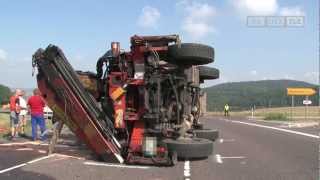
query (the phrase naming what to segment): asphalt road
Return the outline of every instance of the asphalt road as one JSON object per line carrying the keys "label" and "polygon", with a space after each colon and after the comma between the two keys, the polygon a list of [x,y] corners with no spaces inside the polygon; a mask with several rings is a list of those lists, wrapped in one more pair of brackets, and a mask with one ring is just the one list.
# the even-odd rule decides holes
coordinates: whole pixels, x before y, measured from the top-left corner
{"label": "asphalt road", "polygon": [[[232,120],[216,117],[206,117],[203,120],[207,127],[218,129],[221,134],[220,138],[215,143],[215,153],[207,159],[194,161],[180,161],[175,167],[130,166],[115,164],[108,164],[95,161],[89,153],[81,148],[64,146],[57,149],[57,154],[35,162],[29,160],[45,156],[42,150],[46,147],[37,145],[11,146],[0,146],[0,179],[42,179],[46,180],[57,179],[99,179],[136,180],[140,179],[171,180],[196,179],[225,180],[316,180],[318,176],[318,148],[317,127],[299,128],[285,128],[278,124],[252,121],[238,118]],[[6,168],[12,167],[23,164],[23,166],[11,170]],[[3,172],[4,168],[8,171]]]}

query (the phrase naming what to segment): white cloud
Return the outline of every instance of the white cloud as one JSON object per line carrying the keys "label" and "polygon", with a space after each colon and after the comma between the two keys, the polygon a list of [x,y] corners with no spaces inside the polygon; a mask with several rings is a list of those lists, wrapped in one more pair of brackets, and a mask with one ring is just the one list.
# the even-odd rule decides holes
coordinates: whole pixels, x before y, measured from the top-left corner
{"label": "white cloud", "polygon": [[319,79],[319,72],[306,72],[303,77],[304,77],[303,80],[311,83],[318,83]]}
{"label": "white cloud", "polygon": [[216,9],[208,4],[204,3],[200,3],[191,1],[182,1],[179,3],[177,3],[178,7],[182,7],[182,9],[185,15],[185,17],[183,20],[182,26],[182,30],[186,32],[193,40],[198,39],[200,39],[206,37],[209,33],[214,32],[213,21],[213,19],[216,14]]}
{"label": "white cloud", "polygon": [[8,60],[7,59],[7,54],[5,50],[1,49],[0,50],[0,62]]}
{"label": "white cloud", "polygon": [[138,21],[138,25],[144,28],[156,28],[161,15],[158,9],[150,6],[146,6],[144,7],[143,8],[141,14],[139,17]]}
{"label": "white cloud", "polygon": [[276,13],[278,9],[278,5],[279,7],[277,0],[231,0],[232,5],[234,6],[239,13],[246,16],[251,15],[251,16],[256,15],[272,15]]}
{"label": "white cloud", "polygon": [[237,10],[239,14],[245,17],[248,16],[263,16],[270,15],[277,16],[275,15],[286,16],[300,16],[305,15],[305,13],[302,8],[298,6],[290,7],[280,7],[278,1],[279,0],[230,0],[235,9]]}
{"label": "white cloud", "polygon": [[287,73],[284,77],[284,79],[286,79],[290,80],[295,79],[294,77],[288,74]]}
{"label": "white cloud", "polygon": [[293,7],[285,7],[280,9],[279,15],[284,16],[304,16],[305,14],[305,13],[302,9],[301,7],[297,6]]}
{"label": "white cloud", "polygon": [[258,74],[256,70],[252,70],[251,72],[250,70],[250,74],[254,76],[256,76]]}

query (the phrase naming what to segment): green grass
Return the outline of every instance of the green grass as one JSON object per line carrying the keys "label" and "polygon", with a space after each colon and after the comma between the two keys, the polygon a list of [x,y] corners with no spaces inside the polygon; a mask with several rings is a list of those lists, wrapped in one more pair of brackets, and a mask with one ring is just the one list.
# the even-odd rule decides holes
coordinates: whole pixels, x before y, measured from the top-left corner
{"label": "green grass", "polygon": [[9,133],[10,129],[10,127],[9,114],[4,113],[0,113],[0,126],[1,130],[0,133],[0,138],[2,138]]}
{"label": "green grass", "polygon": [[269,113],[265,115],[264,120],[273,120],[284,121],[288,121],[289,119],[286,113]]}
{"label": "green grass", "polygon": [[[288,117],[287,118],[291,120],[291,112],[292,114],[292,120],[311,120],[311,121],[320,120],[320,110],[318,106],[309,106],[306,112],[306,107],[302,106],[298,106],[300,107],[293,107],[295,108],[288,107],[272,108],[268,108],[256,109],[254,112],[254,117],[258,119],[263,119],[271,113],[272,114],[284,114]],[[252,111],[232,111],[232,106],[231,108],[230,115],[233,116],[244,116],[249,117],[247,116],[252,116]],[[208,112],[209,115],[223,115],[223,112]],[[307,119],[305,117],[305,112],[307,115]]]}

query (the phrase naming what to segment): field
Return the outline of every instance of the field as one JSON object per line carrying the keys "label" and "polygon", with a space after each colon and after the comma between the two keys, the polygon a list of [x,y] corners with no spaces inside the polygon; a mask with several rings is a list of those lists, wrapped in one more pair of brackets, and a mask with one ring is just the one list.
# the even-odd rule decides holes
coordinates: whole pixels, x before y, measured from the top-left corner
{"label": "field", "polygon": [[[254,118],[259,119],[264,119],[267,115],[272,114],[283,114],[287,116],[290,121],[291,119],[291,111],[292,113],[292,119],[295,120],[310,120],[314,121],[316,120],[320,120],[320,110],[318,106],[309,106],[307,110],[303,105],[299,107],[290,108],[292,107],[269,108],[257,109],[252,113],[252,111],[246,111],[232,112],[232,107],[231,110],[230,115],[233,116],[243,116],[250,117],[253,115]],[[213,115],[223,115],[223,112],[208,112],[208,114]]]}
{"label": "field", "polygon": [[[10,131],[10,127],[9,114],[7,113],[0,113],[0,138],[1,138],[7,135]],[[27,120],[26,130],[25,131],[27,136],[31,137],[31,122],[29,117]],[[51,128],[52,126],[52,124],[50,120],[46,120],[46,126],[47,128]]]}
{"label": "field", "polygon": [[7,133],[7,132],[9,129],[9,114],[1,113],[0,114],[0,136],[6,133]]}

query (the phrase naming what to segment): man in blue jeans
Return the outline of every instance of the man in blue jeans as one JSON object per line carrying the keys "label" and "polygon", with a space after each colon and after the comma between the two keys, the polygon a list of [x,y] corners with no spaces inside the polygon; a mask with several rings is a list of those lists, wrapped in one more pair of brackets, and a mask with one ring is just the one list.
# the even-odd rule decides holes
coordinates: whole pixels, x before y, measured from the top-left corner
{"label": "man in blue jeans", "polygon": [[[32,134],[32,138],[34,141],[37,140],[37,126],[39,125],[41,132],[42,135],[45,130],[46,130],[45,123],[44,115],[43,110],[45,106],[45,103],[43,99],[39,90],[40,89],[35,89],[33,92],[33,96],[30,97],[27,104],[29,105],[31,112],[31,116]],[[41,140],[45,140],[45,137],[40,137]]]}

